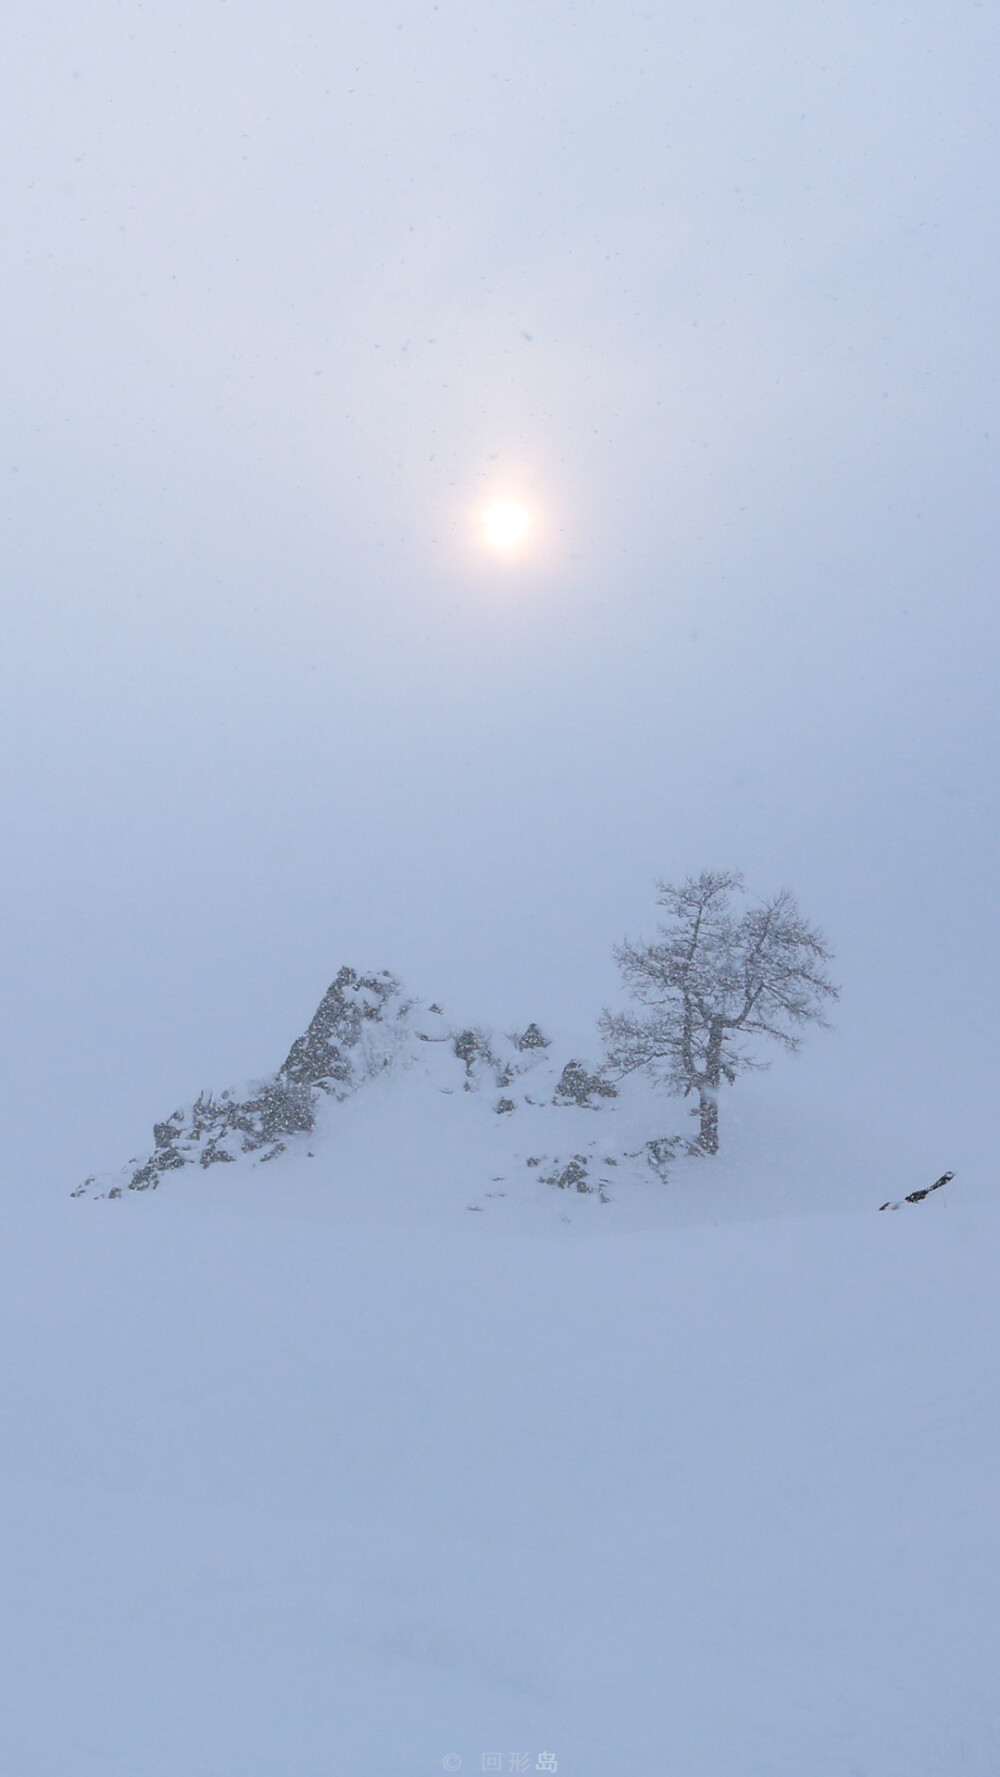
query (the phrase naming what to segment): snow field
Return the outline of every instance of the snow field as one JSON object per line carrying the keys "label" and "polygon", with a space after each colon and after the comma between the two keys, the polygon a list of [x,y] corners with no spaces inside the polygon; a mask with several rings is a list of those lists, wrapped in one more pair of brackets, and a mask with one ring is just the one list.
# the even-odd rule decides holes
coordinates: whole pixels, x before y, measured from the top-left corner
{"label": "snow field", "polygon": [[[239,1214],[232,1166],[116,1203],[64,1202],[9,1211],[2,1314],[6,1380],[1,1773],[18,1777],[431,1777],[451,1754],[479,1772],[483,1753],[551,1750],[564,1777],[929,1777],[996,1770],[996,1282],[1000,1224],[985,1191],[951,1190],[891,1217],[872,1212],[635,1231],[585,1240],[512,1210],[509,1233],[485,1213],[445,1227],[369,1207],[368,1222],[312,1212],[285,1159],[259,1169]],[[365,1194],[355,1174],[345,1204]]]}

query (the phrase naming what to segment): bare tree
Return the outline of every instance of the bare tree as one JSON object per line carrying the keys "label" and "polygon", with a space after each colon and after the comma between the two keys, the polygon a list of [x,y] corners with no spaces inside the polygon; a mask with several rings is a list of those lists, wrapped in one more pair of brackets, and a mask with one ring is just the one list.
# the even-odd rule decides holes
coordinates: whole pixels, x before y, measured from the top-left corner
{"label": "bare tree", "polygon": [[801,1044],[800,1027],[810,1023],[825,1025],[822,1006],[839,995],[822,968],[833,956],[820,932],[803,921],[794,896],[788,889],[740,913],[733,908],[732,894],[745,890],[741,873],[707,872],[678,886],[660,882],[658,901],[669,913],[656,943],[626,942],[614,951],[624,980],[635,998],[650,1010],[643,1014],[605,1012],[601,1019],[609,1066],[623,1074],[643,1068],[676,1095],[698,1094],[699,1147],[710,1154],[718,1150],[718,1092],[723,1081],[731,1083],[742,1073],[769,1065],[758,1057],[760,1039],[770,1039],[793,1053]]}

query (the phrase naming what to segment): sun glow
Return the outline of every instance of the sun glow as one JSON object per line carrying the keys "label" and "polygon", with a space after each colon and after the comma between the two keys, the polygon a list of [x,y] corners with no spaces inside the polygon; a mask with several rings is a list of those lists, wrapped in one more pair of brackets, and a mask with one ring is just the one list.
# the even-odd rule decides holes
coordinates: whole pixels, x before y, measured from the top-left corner
{"label": "sun glow", "polygon": [[512,499],[499,499],[492,502],[483,513],[483,525],[486,542],[495,549],[508,550],[515,548],[525,540],[531,528],[530,514],[524,505]]}

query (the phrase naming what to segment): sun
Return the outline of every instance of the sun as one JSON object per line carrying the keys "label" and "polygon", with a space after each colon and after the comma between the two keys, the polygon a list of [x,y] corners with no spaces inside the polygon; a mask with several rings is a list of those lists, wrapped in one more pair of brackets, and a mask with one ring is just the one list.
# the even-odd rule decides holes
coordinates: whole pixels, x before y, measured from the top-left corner
{"label": "sun", "polygon": [[524,541],[531,527],[531,518],[528,509],[516,500],[505,498],[493,501],[484,511],[482,517],[486,542],[495,549],[510,550]]}

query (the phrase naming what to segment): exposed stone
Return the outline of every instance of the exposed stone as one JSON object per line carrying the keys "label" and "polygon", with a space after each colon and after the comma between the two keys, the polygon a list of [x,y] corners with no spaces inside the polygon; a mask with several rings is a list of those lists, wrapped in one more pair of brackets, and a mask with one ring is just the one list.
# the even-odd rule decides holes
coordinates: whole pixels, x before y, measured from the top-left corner
{"label": "exposed stone", "polygon": [[951,1171],[945,1171],[931,1186],[917,1190],[907,1195],[904,1199],[895,1201],[888,1201],[879,1206],[880,1210],[898,1210],[904,1203],[915,1203],[923,1201],[932,1193],[942,1188],[954,1178],[955,1174]]}
{"label": "exposed stone", "polygon": [[158,1148],[165,1148],[171,1146],[184,1120],[184,1113],[182,1109],[178,1109],[165,1121],[153,1125],[154,1144]]}
{"label": "exposed stone", "polygon": [[373,975],[361,975],[345,964],[327,991],[305,1033],[294,1042],[278,1074],[304,1085],[349,1082],[355,1070],[353,1054],[362,1039],[366,1022],[387,1021],[387,1015],[403,1016],[408,1008],[401,1002],[393,1009],[392,1000],[400,1000],[400,983],[387,970]]}
{"label": "exposed stone", "polygon": [[469,1027],[453,1036],[452,1043],[455,1054],[465,1067],[465,1091],[477,1090],[484,1071],[496,1086],[503,1088],[510,1084],[515,1071],[509,1064],[502,1061],[494,1051],[488,1034],[480,1029]]}
{"label": "exposed stone", "polygon": [[[365,975],[345,965],[328,988],[305,1032],[293,1043],[279,1072],[239,1094],[202,1092],[193,1103],[153,1125],[153,1152],[130,1162],[123,1180],[133,1192],[155,1189],[168,1173],[196,1163],[204,1170],[251,1155],[265,1163],[285,1152],[289,1143],[313,1130],[323,1098],[344,1099],[396,1061],[430,1063],[429,1078],[435,1089],[449,1096],[461,1085],[467,1093],[483,1092],[484,1106],[503,1118],[520,1109],[541,1143],[546,1119],[572,1126],[574,1117],[552,1116],[551,1105],[599,1111],[618,1097],[616,1085],[601,1072],[574,1058],[562,1065],[556,1049],[534,1021],[518,1033],[493,1034],[480,1027],[453,1028],[435,1002],[426,1011],[405,998],[398,979],[386,970]],[[630,1154],[619,1148],[610,1116],[592,1141],[577,1131],[566,1138],[584,1142],[588,1152],[559,1157],[536,1153],[523,1162],[540,1180],[561,1190],[606,1197],[609,1169],[620,1161],[645,1162],[663,1178],[675,1156],[702,1151],[681,1137],[658,1137]],[[74,1195],[111,1195],[105,1182],[90,1178]],[[423,1045],[443,1045],[433,1060]]]}
{"label": "exposed stone", "polygon": [[553,1185],[560,1189],[574,1189],[579,1193],[591,1194],[596,1188],[589,1182],[588,1163],[586,1155],[576,1154],[561,1168],[558,1161],[554,1165],[559,1169],[542,1176],[542,1182]]}
{"label": "exposed stone", "polygon": [[617,1088],[596,1073],[590,1072],[583,1063],[572,1059],[564,1067],[553,1098],[553,1103],[560,1105],[574,1104],[584,1108],[597,1108],[593,1103],[594,1098],[608,1099],[617,1097]]}
{"label": "exposed stone", "polygon": [[453,1046],[456,1057],[464,1063],[467,1073],[470,1073],[478,1060],[494,1061],[487,1037],[482,1032],[469,1028],[456,1034],[453,1040]]}
{"label": "exposed stone", "polygon": [[235,1163],[236,1156],[224,1149],[211,1142],[200,1154],[200,1163],[203,1168],[207,1168],[213,1164],[220,1163]]}

